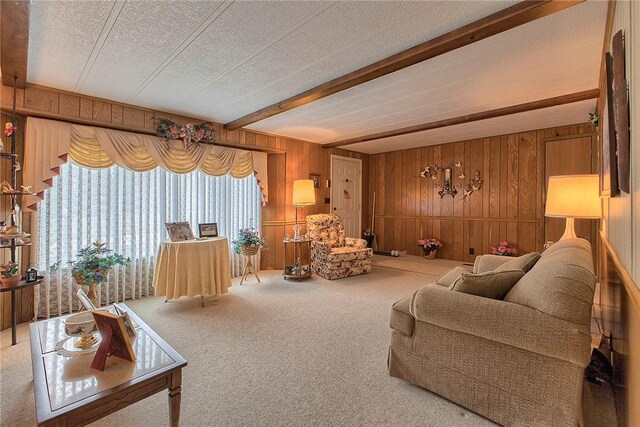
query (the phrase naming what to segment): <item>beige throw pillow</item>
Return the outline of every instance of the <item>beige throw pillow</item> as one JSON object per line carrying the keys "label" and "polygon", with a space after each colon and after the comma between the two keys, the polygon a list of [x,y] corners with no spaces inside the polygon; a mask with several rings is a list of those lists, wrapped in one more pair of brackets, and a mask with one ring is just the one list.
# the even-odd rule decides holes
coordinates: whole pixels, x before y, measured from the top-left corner
{"label": "beige throw pillow", "polygon": [[449,271],[438,278],[435,283],[441,286],[449,287],[460,277],[462,273],[471,273],[471,270],[469,268],[458,266]]}
{"label": "beige throw pillow", "polygon": [[533,268],[542,255],[536,252],[532,252],[510,260],[504,263],[497,267],[494,271],[518,270],[518,269],[522,270],[526,273]]}
{"label": "beige throw pillow", "polygon": [[448,288],[451,290],[484,297],[494,299],[502,300],[514,285],[525,275],[524,271],[519,270],[491,271],[478,274],[464,273]]}

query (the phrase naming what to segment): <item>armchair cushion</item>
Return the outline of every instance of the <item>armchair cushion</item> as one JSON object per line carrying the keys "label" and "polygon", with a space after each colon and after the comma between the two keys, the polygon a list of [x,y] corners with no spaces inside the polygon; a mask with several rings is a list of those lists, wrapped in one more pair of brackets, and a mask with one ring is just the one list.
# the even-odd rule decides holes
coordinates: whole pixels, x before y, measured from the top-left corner
{"label": "armchair cushion", "polygon": [[474,264],[473,271],[474,274],[483,273],[488,271],[492,271],[501,265],[509,261],[509,257],[487,254],[476,257]]}
{"label": "armchair cushion", "polygon": [[346,237],[345,240],[345,246],[355,247],[356,248],[365,249],[367,248],[367,244],[366,240],[363,239]]}
{"label": "armchair cushion", "polygon": [[496,270],[478,274],[466,273],[462,273],[459,277],[450,287],[451,290],[493,299],[502,300],[511,289],[524,275],[524,271],[518,269],[516,270],[508,270],[498,271]]}

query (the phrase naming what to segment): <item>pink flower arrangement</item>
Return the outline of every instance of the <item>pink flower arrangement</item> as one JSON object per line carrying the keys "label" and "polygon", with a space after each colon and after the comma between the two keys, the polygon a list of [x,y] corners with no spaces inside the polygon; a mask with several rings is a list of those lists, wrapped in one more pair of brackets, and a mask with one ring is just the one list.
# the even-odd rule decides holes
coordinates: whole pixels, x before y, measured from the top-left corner
{"label": "pink flower arrangement", "polygon": [[199,124],[186,124],[182,126],[168,119],[158,119],[158,123],[156,133],[157,136],[169,139],[180,139],[183,141],[184,149],[188,151],[192,146],[192,144],[198,144],[202,143],[207,144],[213,144],[215,139],[213,127],[209,124],[205,123]]}
{"label": "pink flower arrangement", "polygon": [[423,250],[425,254],[428,254],[442,247],[442,243],[438,240],[435,238],[425,238],[427,239],[422,239],[418,240],[418,246],[422,247]]}
{"label": "pink flower arrangement", "polygon": [[5,129],[4,132],[7,137],[10,137],[17,129],[17,127],[13,126],[13,123],[9,122],[8,121],[5,125]]}
{"label": "pink flower arrangement", "polygon": [[491,252],[493,255],[506,256],[517,256],[518,252],[516,248],[510,248],[508,242],[504,241],[502,241],[497,244],[491,248]]}

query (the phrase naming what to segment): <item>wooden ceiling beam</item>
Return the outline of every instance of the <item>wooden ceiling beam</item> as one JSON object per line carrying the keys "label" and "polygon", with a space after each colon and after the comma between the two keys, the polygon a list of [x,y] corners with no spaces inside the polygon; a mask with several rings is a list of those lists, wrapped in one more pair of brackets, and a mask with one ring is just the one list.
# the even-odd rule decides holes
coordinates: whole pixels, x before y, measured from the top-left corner
{"label": "wooden ceiling beam", "polygon": [[519,113],[541,109],[598,98],[601,90],[597,88],[580,92],[535,101],[466,115],[421,124],[357,137],[321,145],[325,148],[333,148],[386,138],[420,132],[434,129],[482,120]]}
{"label": "wooden ceiling beam", "polygon": [[535,20],[555,13],[583,2],[585,0],[569,0],[565,1],[551,0],[526,0],[462,27],[342,76],[232,121],[224,125],[225,129],[234,130],[301,106],[372,80],[449,52]]}
{"label": "wooden ceiling beam", "polygon": [[7,86],[14,87],[14,77],[17,77],[17,85],[20,89],[26,87],[28,52],[30,9],[30,0],[2,0],[0,3],[0,24],[1,28],[0,33],[0,68],[2,75],[2,83]]}

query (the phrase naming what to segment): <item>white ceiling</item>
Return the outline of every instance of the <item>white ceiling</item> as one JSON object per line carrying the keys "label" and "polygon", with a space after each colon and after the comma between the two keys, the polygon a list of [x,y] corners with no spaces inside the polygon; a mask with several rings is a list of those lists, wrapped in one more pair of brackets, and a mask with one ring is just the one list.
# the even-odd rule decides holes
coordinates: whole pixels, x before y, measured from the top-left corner
{"label": "white ceiling", "polygon": [[[225,123],[507,7],[515,1],[426,2],[368,1],[325,2],[278,1],[140,1],[64,2],[32,1],[27,82]],[[348,90],[251,125],[251,129],[323,143],[570,93],[597,87],[607,2],[588,2]],[[586,113],[594,108],[595,100],[564,106],[350,146],[358,151],[377,152],[497,134],[586,121]]]}

